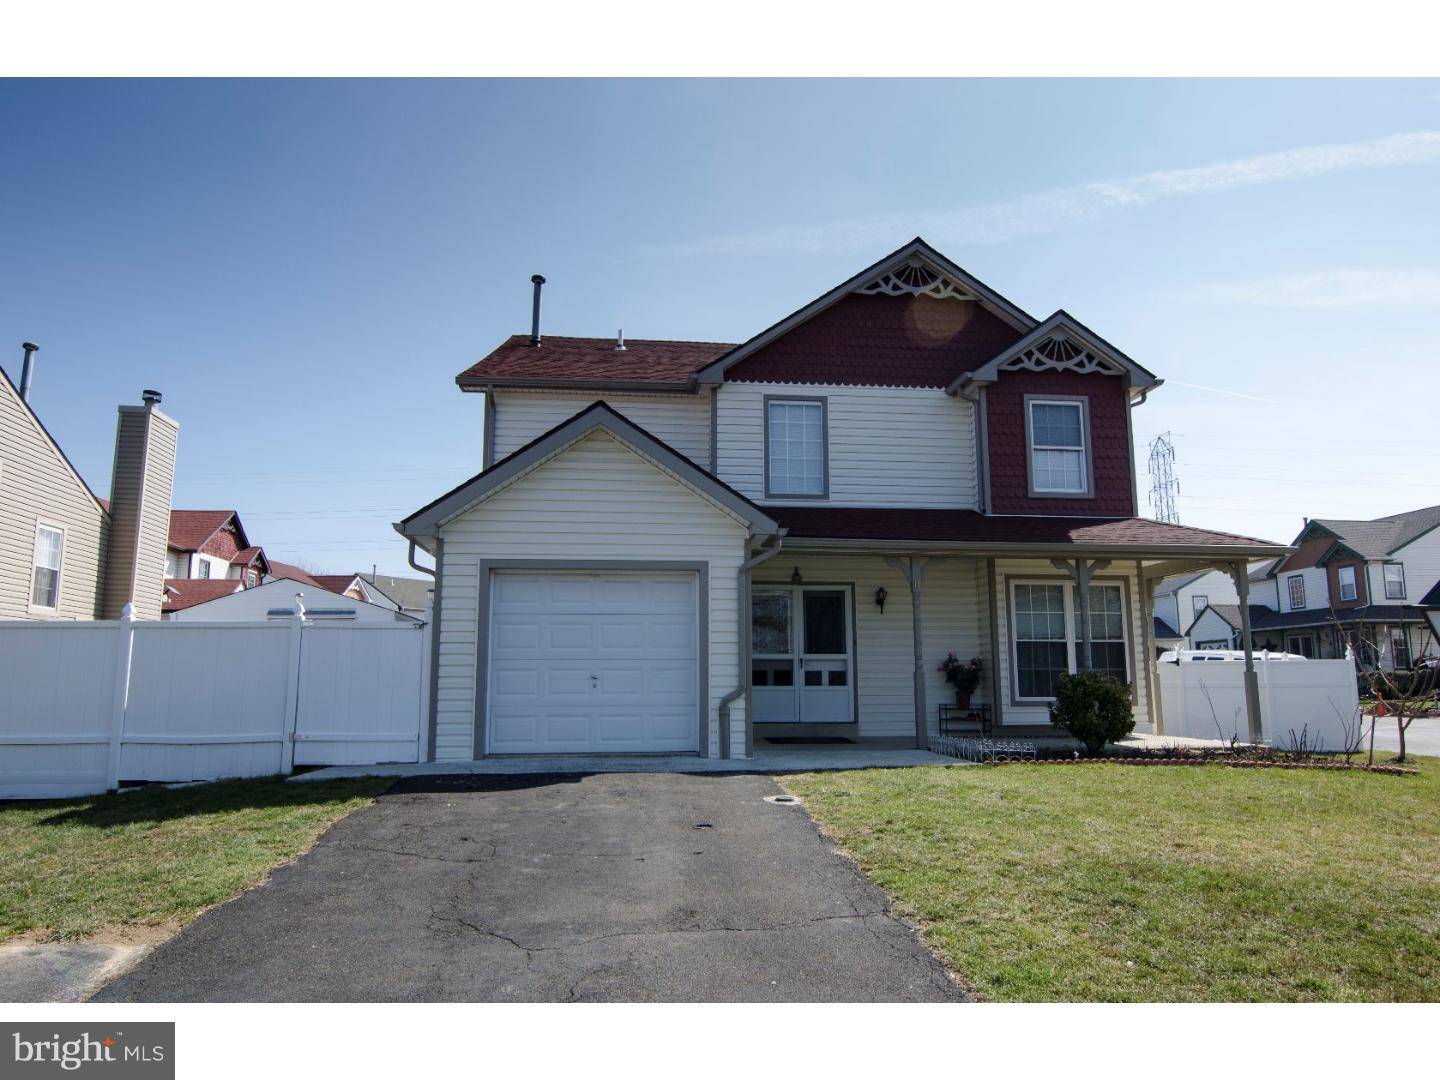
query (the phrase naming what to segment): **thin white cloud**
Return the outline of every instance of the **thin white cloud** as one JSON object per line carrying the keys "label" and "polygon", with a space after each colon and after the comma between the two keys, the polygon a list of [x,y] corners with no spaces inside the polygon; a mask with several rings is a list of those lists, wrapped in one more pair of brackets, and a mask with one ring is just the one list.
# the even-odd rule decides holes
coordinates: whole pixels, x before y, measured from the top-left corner
{"label": "thin white cloud", "polygon": [[1337,270],[1281,275],[1251,281],[1216,284],[1199,291],[1200,300],[1262,308],[1300,309],[1377,309],[1421,311],[1440,310],[1440,271],[1419,269]]}
{"label": "thin white cloud", "polygon": [[1233,390],[1171,379],[1166,379],[1164,383],[1168,386],[1177,386],[1273,405],[1278,405],[1280,402],[1264,397]]}
{"label": "thin white cloud", "polygon": [[1360,142],[1291,149],[1193,167],[1162,170],[1124,178],[1035,192],[1004,200],[918,214],[880,216],[808,226],[781,226],[749,233],[665,245],[657,249],[672,254],[714,255],[753,254],[775,251],[841,251],[890,246],[900,237],[919,233],[949,243],[994,243],[1055,231],[1067,225],[1166,200],[1292,181],[1336,172],[1397,167],[1440,160],[1440,131],[1415,131]]}

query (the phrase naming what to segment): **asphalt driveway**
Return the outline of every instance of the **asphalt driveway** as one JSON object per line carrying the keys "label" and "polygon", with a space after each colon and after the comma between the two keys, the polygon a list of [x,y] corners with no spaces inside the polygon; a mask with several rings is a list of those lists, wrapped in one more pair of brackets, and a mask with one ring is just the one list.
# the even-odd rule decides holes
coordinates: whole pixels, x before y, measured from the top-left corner
{"label": "asphalt driveway", "polygon": [[608,774],[579,776],[449,777],[403,780],[373,804],[336,824],[306,856],[276,871],[268,883],[206,913],[94,998],[101,1001],[957,1001],[967,998],[906,925],[890,914],[888,898],[822,838],[802,809],[764,801],[781,790],[769,777],[739,775]]}

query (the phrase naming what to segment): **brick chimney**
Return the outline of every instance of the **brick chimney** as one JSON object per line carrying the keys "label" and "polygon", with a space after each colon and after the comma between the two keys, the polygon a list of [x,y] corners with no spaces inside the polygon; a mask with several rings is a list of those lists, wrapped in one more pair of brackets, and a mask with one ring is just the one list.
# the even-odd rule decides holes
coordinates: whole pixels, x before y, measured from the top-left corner
{"label": "brick chimney", "polygon": [[161,394],[147,389],[139,406],[123,405],[119,407],[110,500],[110,525],[106,549],[102,618],[117,619],[126,603],[133,603],[135,618],[158,619],[161,615],[170,513],[179,424],[160,410]]}

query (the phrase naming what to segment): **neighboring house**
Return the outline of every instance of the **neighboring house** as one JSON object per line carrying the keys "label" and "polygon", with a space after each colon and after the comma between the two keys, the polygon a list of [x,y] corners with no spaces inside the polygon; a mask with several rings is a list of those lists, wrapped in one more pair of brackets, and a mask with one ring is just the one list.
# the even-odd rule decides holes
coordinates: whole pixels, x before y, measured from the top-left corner
{"label": "neighboring house", "polygon": [[163,615],[165,619],[173,619],[180,613],[222,597],[246,591],[243,581],[226,577],[207,579],[166,579]]}
{"label": "neighboring house", "polygon": [[[1202,650],[1229,650],[1242,648],[1242,619],[1239,605],[1235,603],[1211,603],[1202,608],[1188,627],[1186,634],[1186,648]],[[1256,650],[1284,651],[1283,636],[1274,631],[1261,630],[1256,626],[1274,612],[1271,608],[1251,604],[1252,645]]]}
{"label": "neighboring house", "polygon": [[172,509],[167,550],[166,579],[209,579],[228,578],[239,579],[247,588],[259,584],[267,566],[263,550],[250,544],[237,512],[233,510],[194,510]]}
{"label": "neighboring house", "polygon": [[1153,642],[1156,655],[1175,649],[1186,647],[1186,639],[1166,622],[1158,616],[1153,616]]}
{"label": "neighboring house", "polygon": [[435,584],[429,579],[411,578],[386,575],[371,574],[361,576],[371,588],[372,602],[382,603],[382,597],[399,610],[414,617],[422,619],[426,618]]}
{"label": "neighboring house", "polygon": [[[179,621],[252,621],[291,617],[297,592],[306,610],[306,617],[311,620],[392,623],[419,621],[389,607],[368,603],[351,595],[338,593],[318,586],[306,586],[292,579],[277,578],[252,588],[242,588],[238,581],[193,581],[181,583],[179,604],[165,617]],[[186,594],[195,587],[218,587],[212,596]]]}
{"label": "neighboring house", "polygon": [[1418,605],[1420,598],[1440,581],[1440,505],[1371,520],[1309,519],[1293,542],[1295,550],[1269,570],[1269,608],[1253,626],[1259,648],[1261,631],[1286,651],[1323,658],[1341,657],[1349,643],[1364,667],[1409,668],[1420,655],[1435,655],[1437,646]]}
{"label": "neighboring house", "polygon": [[142,406],[119,406],[110,502],[97,498],[47,430],[29,401],[0,369],[0,619],[42,619],[88,620],[118,617],[125,604],[132,604],[136,618],[160,618],[166,537],[179,425],[159,410],[160,394],[146,390]]}
{"label": "neighboring house", "polygon": [[313,576],[298,566],[270,559],[268,580],[289,580],[313,587],[319,587],[319,584]]}
{"label": "neighboring house", "polygon": [[[1234,580],[1228,570],[1203,569],[1166,578],[1156,587],[1154,613],[1157,620],[1157,641],[1160,637],[1159,624],[1164,624],[1167,640],[1179,640],[1177,647],[1202,648],[1190,634],[1190,629],[1208,605],[1230,605],[1237,613],[1239,598]],[[1273,602],[1273,582],[1266,576],[1276,561],[1272,559],[1250,564],[1247,579],[1252,605]]]}
{"label": "neighboring house", "polygon": [[1153,718],[1153,586],[1181,570],[1286,555],[1285,545],[1138,518],[1131,412],[1161,385],[1157,377],[1064,311],[1036,319],[917,239],[742,344],[540,337],[538,323],[457,376],[462,391],[485,393],[484,470],[395,525],[437,562],[431,758],[450,761],[502,753],[673,752],[745,757],[760,738],[842,738],[879,746],[927,746],[950,694],[937,668],[947,652],[986,660],[985,678],[975,696],[1003,734],[1052,734],[1047,711],[1058,675],[1090,664],[1128,682],[1138,722]]}

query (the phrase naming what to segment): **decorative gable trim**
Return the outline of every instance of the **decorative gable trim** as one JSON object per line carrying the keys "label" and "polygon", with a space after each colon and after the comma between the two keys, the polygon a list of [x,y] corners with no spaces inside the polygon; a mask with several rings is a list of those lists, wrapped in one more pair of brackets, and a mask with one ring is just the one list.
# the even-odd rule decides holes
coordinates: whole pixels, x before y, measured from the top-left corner
{"label": "decorative gable trim", "polygon": [[924,295],[939,299],[977,300],[975,294],[918,257],[912,257],[903,264],[887,271],[873,280],[851,291],[862,295],[913,296]]}
{"label": "decorative gable trim", "polygon": [[994,383],[1001,373],[1012,371],[1067,371],[1083,374],[1117,375],[1127,377],[1129,388],[1148,391],[1164,382],[1062,310],[1056,312],[1019,341],[974,371],[960,374],[945,390],[952,396],[970,386]]}
{"label": "decorative gable trim", "polygon": [[700,369],[694,379],[699,383],[722,383],[729,368],[835,304],[849,294],[951,296],[980,303],[999,318],[1024,333],[1037,326],[1034,318],[939,253],[920,237],[913,240],[805,306]]}

